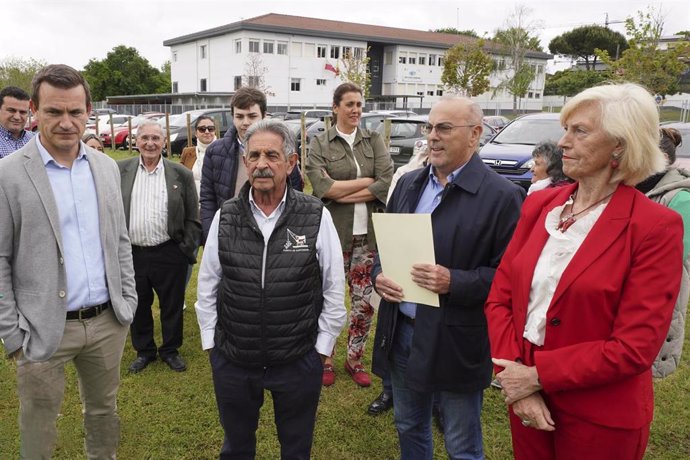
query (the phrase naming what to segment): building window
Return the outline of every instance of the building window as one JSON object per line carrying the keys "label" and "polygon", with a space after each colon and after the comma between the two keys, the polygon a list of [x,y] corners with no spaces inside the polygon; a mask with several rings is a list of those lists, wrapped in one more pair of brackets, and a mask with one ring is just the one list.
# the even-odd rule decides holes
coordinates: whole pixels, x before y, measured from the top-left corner
{"label": "building window", "polygon": [[407,53],[405,52],[400,52],[399,55],[399,64],[406,64],[407,62]]}
{"label": "building window", "polygon": [[441,56],[439,56],[438,61],[438,66],[441,67],[443,66],[444,58]]}
{"label": "building window", "polygon": [[327,45],[318,45],[317,48],[317,52],[316,57],[319,58],[325,58],[326,56],[327,49]]}
{"label": "building window", "polygon": [[339,59],[340,55],[340,47],[338,46],[331,46],[330,55],[331,58],[334,59]]}
{"label": "building window", "polygon": [[287,42],[278,42],[277,47],[277,54],[280,55],[287,55],[288,53],[288,46]]}
{"label": "building window", "polygon": [[178,82],[174,81],[176,82],[172,82],[172,92],[174,93],[178,93]]}
{"label": "building window", "polygon": [[497,68],[500,72],[501,71],[505,70],[506,66],[505,60],[503,59],[499,59],[497,63]]}
{"label": "building window", "polygon": [[316,86],[325,86],[326,84],[326,79],[316,79]]}
{"label": "building window", "polygon": [[290,90],[296,92],[302,91],[301,90],[301,79],[297,78],[293,78],[291,79],[291,83]]}
{"label": "building window", "polygon": [[536,94],[535,92],[535,99],[540,99],[541,95],[538,91]]}
{"label": "building window", "polygon": [[436,92],[436,96],[443,96],[443,90],[441,89],[437,89]]}
{"label": "building window", "polygon": [[534,97],[534,96],[533,92],[529,91],[531,92],[528,92],[528,99],[533,99]]}
{"label": "building window", "polygon": [[249,52],[252,53],[259,53],[260,51],[260,44],[259,40],[251,40],[250,38],[249,43]]}
{"label": "building window", "polygon": [[261,77],[256,75],[252,76],[248,76],[247,78],[247,82],[249,87],[255,88],[259,87]]}
{"label": "building window", "polygon": [[292,42],[291,51],[291,55],[294,57],[302,57],[302,42]]}
{"label": "building window", "polygon": [[429,55],[429,60],[428,65],[431,66],[436,66],[436,62],[437,56],[438,55],[432,54]]}
{"label": "building window", "polygon": [[427,93],[428,96],[434,96],[434,91],[432,90],[428,90]]}
{"label": "building window", "polygon": [[310,57],[310,58],[315,55],[316,50],[315,46],[317,46],[313,43],[305,43],[303,52],[302,56]]}
{"label": "building window", "polygon": [[202,92],[206,92],[207,90],[207,79],[203,78],[204,79],[200,79],[200,91]]}
{"label": "building window", "polygon": [[354,58],[359,60],[364,58],[365,51],[364,48],[359,47],[355,47],[357,48],[354,48]]}
{"label": "building window", "polygon": [[344,59],[346,59],[352,57],[352,47],[350,47],[344,46],[342,49],[342,55]]}
{"label": "building window", "polygon": [[201,59],[205,59],[206,57],[206,45],[202,45],[198,48],[200,48],[200,57]]}
{"label": "building window", "polygon": [[237,54],[241,54],[242,52],[242,41],[241,39],[237,39],[236,41],[235,39],[235,53]]}
{"label": "building window", "polygon": [[417,63],[417,53],[410,53],[409,60],[408,58],[408,63],[414,65]]}
{"label": "building window", "polygon": [[177,62],[177,52],[173,52],[172,54],[172,58],[173,62]]}
{"label": "building window", "polygon": [[426,55],[420,55],[418,59],[418,64],[421,65],[426,65]]}
{"label": "building window", "polygon": [[242,85],[242,76],[234,76],[234,90],[238,90]]}
{"label": "building window", "polygon": [[393,52],[391,51],[387,51],[384,55],[384,65],[391,65],[393,62]]}
{"label": "building window", "polygon": [[272,41],[264,41],[263,44],[263,53],[266,54],[274,54],[274,42]]}

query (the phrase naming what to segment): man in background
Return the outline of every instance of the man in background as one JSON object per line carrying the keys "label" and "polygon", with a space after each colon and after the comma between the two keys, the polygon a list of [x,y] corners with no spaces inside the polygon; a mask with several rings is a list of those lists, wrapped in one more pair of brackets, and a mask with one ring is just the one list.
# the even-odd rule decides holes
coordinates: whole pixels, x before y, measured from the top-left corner
{"label": "man in background", "polygon": [[0,90],[0,160],[27,144],[34,135],[30,132],[26,131],[25,128],[29,112],[29,95],[23,90],[17,87],[9,86]]}

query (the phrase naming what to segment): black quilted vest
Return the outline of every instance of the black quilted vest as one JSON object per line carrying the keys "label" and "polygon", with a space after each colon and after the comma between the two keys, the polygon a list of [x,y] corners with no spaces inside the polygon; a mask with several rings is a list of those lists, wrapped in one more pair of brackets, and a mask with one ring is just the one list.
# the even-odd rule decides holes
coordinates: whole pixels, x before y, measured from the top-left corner
{"label": "black quilted vest", "polygon": [[285,206],[266,247],[264,288],[261,282],[264,242],[263,236],[252,215],[248,198],[249,186],[247,182],[237,197],[225,202],[221,209],[219,225],[219,255],[222,271],[217,297],[218,320],[215,331],[215,345],[233,362],[244,367],[262,367],[294,361],[312,349],[316,343],[318,320],[323,305],[322,278],[315,247],[322,214],[322,204],[320,200],[288,188]]}

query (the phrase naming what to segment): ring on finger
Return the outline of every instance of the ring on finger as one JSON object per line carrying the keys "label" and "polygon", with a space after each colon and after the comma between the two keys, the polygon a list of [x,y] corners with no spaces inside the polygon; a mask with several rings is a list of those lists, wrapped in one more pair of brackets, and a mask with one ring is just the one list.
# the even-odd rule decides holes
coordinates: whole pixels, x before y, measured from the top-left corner
{"label": "ring on finger", "polygon": [[523,426],[528,427],[531,425],[531,421],[528,419],[521,419],[521,422]]}

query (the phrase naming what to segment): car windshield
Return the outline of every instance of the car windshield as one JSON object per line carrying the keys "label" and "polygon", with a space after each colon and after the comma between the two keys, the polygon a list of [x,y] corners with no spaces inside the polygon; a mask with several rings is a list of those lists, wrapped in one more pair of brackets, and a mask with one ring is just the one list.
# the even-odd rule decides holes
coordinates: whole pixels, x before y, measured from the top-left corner
{"label": "car windshield", "polygon": [[[391,128],[390,139],[408,139],[421,138],[425,136],[421,132],[421,127],[423,126],[423,122],[411,122],[413,121],[405,122],[391,122]],[[379,130],[383,129],[383,124],[379,125]]]}
{"label": "car windshield", "polygon": [[535,145],[544,141],[549,141],[558,142],[563,135],[564,131],[558,119],[544,119],[526,118],[516,120],[504,128],[492,139],[492,143],[512,144]]}
{"label": "car windshield", "polygon": [[683,129],[677,128],[680,133],[682,137],[682,141],[681,145],[677,147],[676,153],[677,157],[690,158],[690,129]]}
{"label": "car windshield", "polygon": [[[187,116],[186,112],[181,114],[175,115],[169,117],[169,126],[174,127],[181,127],[187,125]],[[190,119],[190,123],[194,123],[199,114],[192,113]],[[163,117],[157,121],[161,124],[164,128],[166,124],[165,117]]]}

